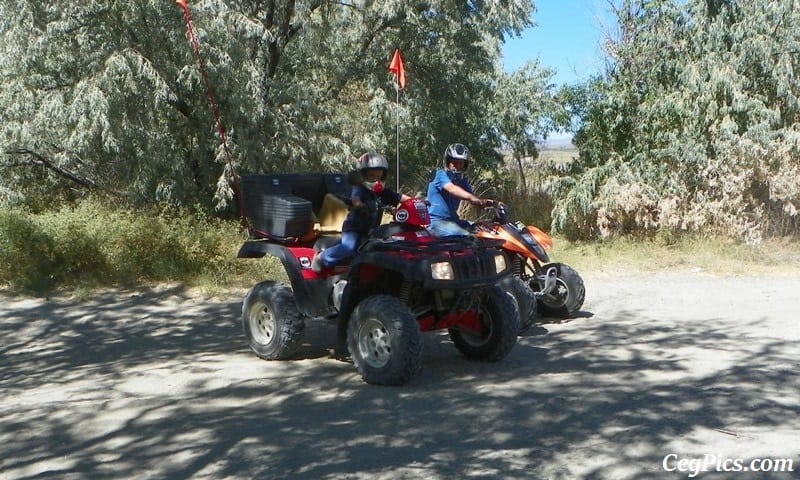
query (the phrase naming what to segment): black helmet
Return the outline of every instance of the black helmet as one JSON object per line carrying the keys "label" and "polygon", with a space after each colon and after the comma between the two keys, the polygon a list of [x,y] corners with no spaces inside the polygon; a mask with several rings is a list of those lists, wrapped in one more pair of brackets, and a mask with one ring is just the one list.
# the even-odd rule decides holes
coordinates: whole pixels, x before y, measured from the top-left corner
{"label": "black helmet", "polygon": [[465,172],[468,169],[470,153],[469,149],[464,145],[460,143],[456,143],[448,146],[444,153],[444,157],[443,161],[445,170],[447,168],[447,164],[453,160],[464,160],[464,168]]}

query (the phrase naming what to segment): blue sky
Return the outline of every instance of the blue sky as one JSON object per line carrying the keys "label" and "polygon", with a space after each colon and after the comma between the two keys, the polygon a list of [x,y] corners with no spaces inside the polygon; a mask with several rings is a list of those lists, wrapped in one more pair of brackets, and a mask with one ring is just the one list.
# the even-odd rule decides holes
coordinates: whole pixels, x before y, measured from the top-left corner
{"label": "blue sky", "polygon": [[604,37],[604,31],[608,30],[612,17],[609,11],[608,0],[534,0],[536,11],[534,15],[535,26],[523,32],[521,37],[508,39],[503,49],[503,64],[506,71],[514,71],[529,60],[538,58],[543,67],[556,71],[553,82],[558,85],[566,83],[570,84],[586,80],[592,75],[602,72],[603,66],[603,58],[600,46]]}

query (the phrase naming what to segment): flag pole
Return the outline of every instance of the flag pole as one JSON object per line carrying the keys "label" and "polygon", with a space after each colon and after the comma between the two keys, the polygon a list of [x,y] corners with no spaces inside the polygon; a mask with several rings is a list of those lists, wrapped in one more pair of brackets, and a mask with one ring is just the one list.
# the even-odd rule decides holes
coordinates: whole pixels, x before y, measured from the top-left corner
{"label": "flag pole", "polygon": [[400,107],[399,103],[400,99],[400,90],[405,88],[405,72],[399,48],[395,48],[388,70],[396,76],[396,163],[396,186],[398,193],[400,189]]}
{"label": "flag pole", "polygon": [[396,84],[396,192],[400,193],[400,119],[399,96],[400,88],[399,84]]}

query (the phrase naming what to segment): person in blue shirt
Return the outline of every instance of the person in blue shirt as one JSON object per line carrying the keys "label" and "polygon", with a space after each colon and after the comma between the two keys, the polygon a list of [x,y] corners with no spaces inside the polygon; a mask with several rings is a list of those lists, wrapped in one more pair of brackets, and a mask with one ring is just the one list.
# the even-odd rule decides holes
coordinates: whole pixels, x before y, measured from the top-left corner
{"label": "person in blue shirt", "polygon": [[312,269],[319,274],[323,269],[332,267],[346,260],[354,254],[362,237],[381,222],[382,212],[381,205],[395,205],[410,198],[409,196],[395,192],[384,185],[388,170],[388,163],[385,157],[375,152],[367,152],[357,159],[356,166],[362,181],[352,187],[350,200],[352,205],[343,224],[340,242],[324,250],[315,256],[312,262]]}
{"label": "person in blue shirt", "polygon": [[436,236],[464,236],[469,235],[470,222],[459,218],[458,209],[461,201],[467,201],[474,205],[485,206],[490,200],[482,199],[475,195],[470,183],[465,174],[469,164],[470,151],[464,144],[456,143],[448,146],[444,152],[443,169],[437,170],[433,179],[428,186],[427,199],[430,204],[429,213],[431,220],[430,231]]}

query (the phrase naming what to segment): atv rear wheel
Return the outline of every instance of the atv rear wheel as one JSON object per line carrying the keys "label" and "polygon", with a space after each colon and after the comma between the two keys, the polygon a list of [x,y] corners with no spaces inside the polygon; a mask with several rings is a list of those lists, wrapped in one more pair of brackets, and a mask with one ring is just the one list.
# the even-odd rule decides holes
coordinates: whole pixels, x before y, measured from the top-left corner
{"label": "atv rear wheel", "polygon": [[531,282],[532,287],[538,285],[537,291],[544,286],[542,278],[547,270],[552,267],[557,269],[556,284],[551,292],[537,296],[539,313],[543,316],[563,319],[573,317],[581,308],[585,298],[585,288],[583,278],[572,268],[566,264],[555,263],[542,266],[537,272],[536,279]]}
{"label": "atv rear wheel", "polygon": [[353,363],[365,382],[380,385],[400,385],[406,383],[420,371],[422,356],[422,338],[416,318],[401,300],[389,295],[374,295],[360,302],[353,311],[348,322],[347,337],[347,344]]}
{"label": "atv rear wheel", "polygon": [[498,361],[506,357],[516,343],[519,329],[519,313],[510,295],[498,287],[492,287],[480,307],[479,318],[481,325],[481,333],[474,332],[464,329],[453,328],[449,329],[450,337],[458,351],[470,359],[484,361]]}
{"label": "atv rear wheel", "polygon": [[260,358],[271,360],[277,360],[289,358],[296,352],[304,336],[305,322],[296,305],[292,291],[285,285],[269,281],[265,281],[257,284],[249,291],[243,302],[242,315],[243,328],[250,347]]}
{"label": "atv rear wheel", "polygon": [[537,312],[537,301],[533,291],[520,277],[512,275],[503,280],[500,285],[513,300],[519,313],[520,323],[518,334],[522,334],[530,328],[536,320]]}

